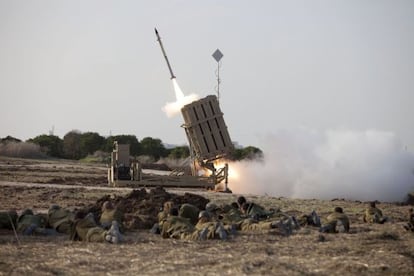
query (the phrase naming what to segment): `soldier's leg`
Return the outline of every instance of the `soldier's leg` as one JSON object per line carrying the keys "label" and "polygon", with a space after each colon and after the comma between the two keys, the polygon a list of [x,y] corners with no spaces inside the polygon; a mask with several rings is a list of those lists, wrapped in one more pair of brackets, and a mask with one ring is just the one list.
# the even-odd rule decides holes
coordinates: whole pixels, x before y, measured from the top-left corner
{"label": "soldier's leg", "polygon": [[207,240],[208,228],[205,228],[201,230],[196,230],[192,232],[186,232],[180,233],[179,237],[180,239],[189,240]]}
{"label": "soldier's leg", "polygon": [[334,225],[330,223],[329,224],[323,225],[319,230],[319,232],[326,233],[335,233],[335,225]]}
{"label": "soldier's leg", "polygon": [[[104,242],[106,241],[111,242],[110,235],[107,235],[107,231],[100,227],[93,227],[88,230],[86,238],[86,241],[91,242]],[[107,236],[109,237],[106,237]]]}

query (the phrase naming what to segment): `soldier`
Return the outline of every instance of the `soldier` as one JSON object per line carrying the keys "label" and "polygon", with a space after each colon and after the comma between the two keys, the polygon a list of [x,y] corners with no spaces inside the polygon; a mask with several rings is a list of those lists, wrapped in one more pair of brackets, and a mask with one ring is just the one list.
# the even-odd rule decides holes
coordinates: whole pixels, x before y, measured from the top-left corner
{"label": "soldier", "polygon": [[166,219],[168,218],[170,211],[175,205],[174,202],[170,201],[165,201],[167,202],[164,202],[162,210],[158,213],[157,218],[158,216],[158,221],[160,225],[160,227],[162,226],[162,222]]}
{"label": "soldier", "polygon": [[66,209],[64,209],[57,205],[53,205],[49,208],[48,213],[48,222],[49,226],[57,231],[57,232],[62,233],[69,234],[74,220],[74,213]]}
{"label": "soldier", "polygon": [[[207,211],[201,211],[198,217],[198,221],[195,227],[198,231],[206,231],[207,233],[207,239],[217,239],[226,240],[228,235],[228,234],[224,226],[221,222],[213,221],[212,220],[211,214]],[[232,231],[231,227],[229,230]]]}
{"label": "soldier", "polygon": [[226,207],[222,209],[227,211],[220,214],[221,220],[225,225],[234,225],[235,229],[240,231],[247,232],[267,231],[271,229],[278,229],[282,235],[290,235],[295,224],[295,220],[291,217],[287,216],[277,221],[276,220],[260,221],[250,217],[243,215],[239,208],[233,205],[224,206]]}
{"label": "soldier", "polygon": [[376,203],[377,202],[374,201],[370,202],[368,207],[365,209],[365,213],[363,217],[363,220],[364,222],[373,223],[383,224],[386,220],[387,219],[383,217],[382,211],[378,208],[376,207]]}
{"label": "soldier", "polygon": [[304,226],[308,225],[317,227],[321,227],[321,225],[320,218],[315,211],[314,209],[309,215],[303,215],[298,219],[299,221],[299,225]]}
{"label": "soldier", "polygon": [[338,233],[349,232],[350,226],[350,224],[349,219],[347,215],[343,213],[343,209],[340,207],[335,207],[334,212],[330,214],[327,218],[327,224],[321,227],[319,231],[325,233]]}
{"label": "soldier", "polygon": [[246,198],[244,196],[240,196],[239,198],[238,196],[237,202],[241,211],[243,214],[256,220],[265,220],[270,218],[276,212],[273,210],[266,211],[265,208],[255,203],[251,202],[247,202]]}
{"label": "soldier", "polygon": [[185,203],[181,205],[179,211],[179,216],[182,217],[189,219],[192,224],[195,225],[198,221],[198,216],[200,211],[198,207],[194,205],[187,203]]}
{"label": "soldier", "polygon": [[199,233],[195,228],[193,224],[186,218],[178,216],[178,210],[176,207],[172,207],[169,211],[168,217],[163,221],[161,230],[161,234],[163,238],[187,239],[192,240],[196,240],[201,239]]}
{"label": "soldier", "polygon": [[17,232],[19,232],[23,234],[24,235],[31,235],[35,234],[42,235],[55,235],[56,233],[55,229],[50,229],[46,228],[47,222],[47,220],[41,215],[35,215],[31,209],[27,209],[22,212],[22,214],[18,217],[17,222]]}
{"label": "soldier", "polygon": [[414,213],[413,208],[410,208],[408,211],[408,222],[405,226],[404,224],[404,228],[408,231],[414,232]]}
{"label": "soldier", "polygon": [[85,212],[80,211],[75,215],[75,220],[72,227],[70,235],[70,240],[79,240],[89,242],[100,242],[119,243],[123,241],[123,237],[120,233],[118,223],[117,221],[113,221],[109,230],[106,230],[102,227],[97,224],[92,213],[88,213],[85,217]]}
{"label": "soldier", "polygon": [[16,228],[17,220],[18,216],[16,211],[14,210],[9,210],[11,211],[0,212],[0,229],[5,229],[12,230]]}
{"label": "soldier", "polygon": [[155,223],[150,230],[150,233],[155,234],[161,234],[161,232],[163,225],[164,221],[168,218],[170,211],[175,205],[174,202],[170,201],[165,201],[167,202],[164,202],[162,210],[158,213],[157,217],[158,219],[158,223]]}
{"label": "soldier", "polygon": [[124,233],[123,217],[123,213],[109,201],[105,201],[103,205],[102,206],[102,212],[100,218],[100,222],[101,226],[105,229],[109,229],[111,226],[113,221],[117,221],[121,232]]}

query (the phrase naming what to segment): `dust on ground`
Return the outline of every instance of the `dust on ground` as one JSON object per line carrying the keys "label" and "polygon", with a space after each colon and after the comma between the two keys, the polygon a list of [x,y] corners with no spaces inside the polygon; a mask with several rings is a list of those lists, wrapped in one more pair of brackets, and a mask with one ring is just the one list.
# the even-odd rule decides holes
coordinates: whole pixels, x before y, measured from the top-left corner
{"label": "dust on ground", "polygon": [[[131,274],[148,275],[158,275],[166,273],[173,275],[301,275],[305,274],[332,275],[354,274],[373,275],[414,275],[414,233],[406,232],[403,228],[409,206],[391,203],[383,203],[377,204],[391,220],[383,225],[364,224],[361,219],[366,203],[339,199],[334,200],[298,199],[245,195],[248,199],[256,202],[268,208],[277,207],[288,213],[298,215],[316,210],[323,218],[336,206],[341,206],[351,219],[351,231],[347,234],[323,234],[323,239],[317,228],[303,227],[288,238],[272,232],[254,233],[240,233],[225,241],[212,240],[204,241],[187,241],[167,239],[148,233],[148,229],[129,230],[126,234],[126,242],[118,245],[69,241],[65,234],[52,237],[18,236],[18,242],[11,231],[0,231],[0,275],[85,275],[96,274],[119,275]],[[67,208],[84,208],[95,205],[107,196],[116,199],[128,197],[134,190],[126,188],[119,189],[109,188],[106,183],[106,165],[87,165],[75,162],[0,158],[0,210],[32,208],[36,211],[45,212],[52,203]],[[220,204],[235,201],[238,195],[195,190],[167,189],[168,194],[183,196],[187,193],[194,194]],[[150,194],[152,189],[145,189],[140,192]],[[142,198],[138,197],[136,204],[143,204]]]}

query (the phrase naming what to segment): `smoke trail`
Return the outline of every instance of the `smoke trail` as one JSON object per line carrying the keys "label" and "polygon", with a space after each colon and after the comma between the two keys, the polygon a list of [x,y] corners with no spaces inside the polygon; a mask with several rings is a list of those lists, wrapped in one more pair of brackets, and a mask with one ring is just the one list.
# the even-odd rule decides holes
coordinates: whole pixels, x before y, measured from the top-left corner
{"label": "smoke trail", "polygon": [[408,192],[414,191],[414,154],[406,151],[393,133],[374,130],[361,131],[361,132],[342,129],[331,130],[320,132],[305,129],[289,131],[279,131],[264,138],[262,148],[265,156],[263,162],[239,162],[230,164],[239,174],[238,179],[232,180],[230,177],[230,188],[236,193],[264,194],[297,198],[310,198],[327,199],[340,198],[360,200],[402,201]]}
{"label": "smoke trail", "polygon": [[191,94],[187,96],[185,96],[178,84],[175,78],[172,79],[172,80],[176,98],[175,102],[166,103],[166,105],[161,109],[166,113],[167,117],[172,117],[179,113],[180,113],[180,111],[183,106],[199,99],[198,95],[194,94]]}

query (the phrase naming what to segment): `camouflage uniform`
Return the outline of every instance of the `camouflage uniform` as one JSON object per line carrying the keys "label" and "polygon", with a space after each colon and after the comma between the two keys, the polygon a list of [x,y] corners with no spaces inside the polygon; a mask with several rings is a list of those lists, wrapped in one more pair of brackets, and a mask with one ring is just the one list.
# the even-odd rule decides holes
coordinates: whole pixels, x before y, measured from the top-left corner
{"label": "camouflage uniform", "polygon": [[414,213],[413,208],[410,208],[408,211],[408,222],[404,227],[407,231],[411,231],[414,232]]}
{"label": "camouflage uniform", "polygon": [[212,221],[212,217],[208,211],[200,211],[198,221],[195,227],[200,233],[204,233],[202,239],[217,239],[226,240],[228,236],[229,233],[233,233],[234,232],[232,227],[228,227],[226,228],[221,221]]}
{"label": "camouflage uniform", "polygon": [[106,230],[97,224],[95,221],[92,213],[90,213],[82,219],[77,219],[74,223],[71,230],[70,237],[71,240],[79,240],[89,242],[103,242],[107,241],[110,242],[114,242],[112,238],[116,235],[116,242],[121,241],[121,237],[119,232],[115,233],[112,233],[112,229]]}
{"label": "camouflage uniform", "polygon": [[168,213],[169,215],[170,210],[174,205],[175,204],[171,201],[168,201],[163,204],[163,208],[162,211],[159,212],[157,216],[158,220],[158,222],[160,229],[162,229],[162,225],[164,221],[168,218]]}
{"label": "camouflage uniform", "polygon": [[50,207],[48,211],[48,222],[49,226],[56,230],[57,232],[62,233],[69,234],[74,220],[74,213],[66,209],[64,209],[58,206],[55,205]]}
{"label": "camouflage uniform", "polygon": [[239,209],[231,208],[228,212],[221,214],[222,218],[221,221],[226,225],[234,225],[237,230],[246,231],[246,232],[253,231],[257,231],[268,230],[272,228],[272,222],[258,221],[249,217],[250,218],[246,218],[245,214],[244,216]]}
{"label": "camouflage uniform", "polygon": [[182,217],[176,216],[170,216],[164,220],[161,230],[161,234],[163,238],[169,238],[182,239],[195,240],[199,239],[199,232],[191,223],[188,219]]}
{"label": "camouflage uniform", "polygon": [[47,220],[42,216],[40,215],[34,215],[33,211],[29,209],[27,209],[22,212],[22,214],[18,217],[17,222],[17,227],[16,231],[21,233],[24,235],[40,234],[41,235],[52,235],[56,233],[55,231],[50,231],[53,229],[46,229]]}
{"label": "camouflage uniform", "polygon": [[370,205],[367,209],[366,207],[365,213],[363,219],[364,222],[373,223],[379,223],[381,224],[385,222],[385,218],[383,218],[383,215],[381,210],[375,206],[375,203],[370,203]]}
{"label": "camouflage uniform", "polygon": [[300,217],[299,216],[298,222],[300,226],[304,226],[308,225],[317,227],[321,227],[320,217],[318,216],[314,210],[309,214],[310,215],[305,214]]}
{"label": "camouflage uniform", "polygon": [[[320,231],[323,232],[333,233],[342,232],[349,232],[350,226],[350,224],[348,216],[342,212],[342,208],[335,208],[335,212],[334,212],[327,217],[327,224],[321,227]],[[341,229],[339,229],[339,226],[341,226]]]}
{"label": "camouflage uniform", "polygon": [[261,206],[255,203],[251,203],[244,203],[247,205],[242,207],[244,210],[244,214],[251,218],[253,218],[257,220],[265,220],[270,218],[274,213],[274,211],[268,211],[266,210]]}
{"label": "camouflage uniform", "polygon": [[105,204],[110,202],[105,202],[103,206],[102,211],[100,218],[100,223],[103,228],[108,229],[111,225],[113,221],[117,221],[119,225],[121,233],[122,232],[124,232],[123,217],[123,213],[117,208],[112,206],[112,204]]}

